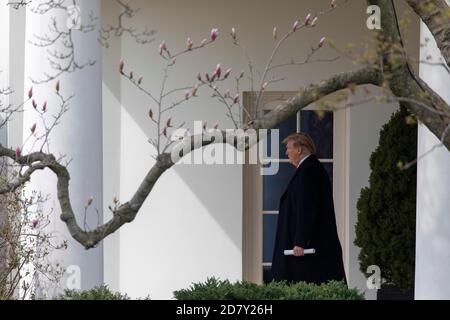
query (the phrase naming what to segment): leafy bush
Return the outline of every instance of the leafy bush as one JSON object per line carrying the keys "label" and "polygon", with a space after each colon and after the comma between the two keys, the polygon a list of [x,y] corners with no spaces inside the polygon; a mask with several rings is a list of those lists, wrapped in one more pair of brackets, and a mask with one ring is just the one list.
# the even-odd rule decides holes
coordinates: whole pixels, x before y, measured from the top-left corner
{"label": "leafy bush", "polygon": [[348,289],[344,282],[333,281],[319,286],[314,284],[304,283],[288,284],[284,282],[273,282],[269,284],[258,285],[253,283],[245,282],[239,282],[232,284],[228,280],[222,281],[215,278],[208,278],[205,283],[194,283],[187,289],[175,291],[174,295],[177,300],[361,300],[365,297],[355,289]]}
{"label": "leafy bush", "polygon": [[368,266],[375,265],[380,267],[382,276],[386,282],[393,284],[404,292],[413,287],[414,280],[415,260],[416,197],[416,166],[402,171],[403,164],[417,158],[417,126],[409,124],[411,117],[405,107],[402,106],[383,127],[380,133],[379,145],[370,158],[371,173],[368,187],[361,190],[361,194],[357,203],[358,219],[356,226],[356,237],[354,243],[361,248],[359,258],[361,271],[365,274]]}
{"label": "leafy bush", "polygon": [[[71,290],[65,289],[64,294],[58,297],[58,300],[132,300],[128,295],[119,293],[120,292],[115,292],[111,291],[107,285],[102,285],[89,290],[83,291]],[[150,300],[149,295],[143,300]]]}

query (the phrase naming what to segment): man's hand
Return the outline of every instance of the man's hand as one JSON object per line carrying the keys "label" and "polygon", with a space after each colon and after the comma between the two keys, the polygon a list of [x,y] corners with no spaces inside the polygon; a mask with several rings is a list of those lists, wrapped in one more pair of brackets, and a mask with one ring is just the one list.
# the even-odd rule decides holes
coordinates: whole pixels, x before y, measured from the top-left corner
{"label": "man's hand", "polygon": [[302,247],[296,246],[295,246],[293,250],[293,254],[294,256],[299,257],[304,256],[304,249]]}

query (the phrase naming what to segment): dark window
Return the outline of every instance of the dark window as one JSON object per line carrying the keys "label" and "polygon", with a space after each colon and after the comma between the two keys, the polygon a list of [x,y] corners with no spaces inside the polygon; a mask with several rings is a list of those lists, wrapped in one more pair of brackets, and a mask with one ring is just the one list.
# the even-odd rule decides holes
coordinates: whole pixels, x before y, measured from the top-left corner
{"label": "dark window", "polygon": [[330,182],[333,187],[333,163],[322,163],[325,168],[326,172],[327,171],[330,181]]}
{"label": "dark window", "polygon": [[[286,152],[286,147],[281,142],[288,136],[296,132],[297,132],[297,116],[293,116],[281,124],[279,128],[279,139],[278,144],[279,148],[279,152],[278,159],[287,159]],[[272,154],[271,145],[271,139],[270,134],[271,130],[268,130],[267,137],[264,142],[265,153],[269,158],[273,158]]]}
{"label": "dark window", "polygon": [[323,159],[333,159],[333,121],[334,117],[332,112],[325,112],[319,113],[315,111],[301,111],[301,125],[300,127],[301,131],[309,134],[315,143],[317,148],[316,157]]}
{"label": "dark window", "polygon": [[273,254],[275,239],[277,225],[277,221],[278,215],[276,214],[263,214],[263,231],[264,235],[263,246],[263,262],[271,262]]}
{"label": "dark window", "polygon": [[[279,201],[282,195],[286,189],[289,182],[291,178],[295,172],[295,167],[288,163],[278,163],[279,166],[277,175],[264,175],[263,178],[263,211],[273,211],[279,209]],[[264,166],[265,168],[271,164]]]}
{"label": "dark window", "polygon": [[266,284],[270,283],[273,280],[271,268],[270,266],[264,266],[263,269],[263,282]]}

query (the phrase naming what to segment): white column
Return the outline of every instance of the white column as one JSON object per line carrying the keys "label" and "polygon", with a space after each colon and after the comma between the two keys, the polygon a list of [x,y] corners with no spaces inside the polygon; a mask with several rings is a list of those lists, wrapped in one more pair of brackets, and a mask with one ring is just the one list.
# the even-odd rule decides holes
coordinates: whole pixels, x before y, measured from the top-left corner
{"label": "white column", "polygon": [[[74,95],[70,103],[70,108],[50,136],[50,152],[56,156],[65,155],[64,161],[71,161],[68,167],[71,177],[69,190],[72,205],[79,224],[84,227],[84,207],[91,196],[95,199],[87,215],[87,222],[91,229],[96,227],[98,222],[102,223],[102,100],[102,50],[97,40],[100,24],[101,0],[78,0],[83,24],[89,22],[89,13],[99,18],[96,22],[97,30],[87,33],[73,31],[76,57],[76,61],[81,64],[90,61],[96,61],[95,66],[89,66],[69,74],[64,74],[59,77],[61,94],[66,97]],[[54,174],[47,170],[34,175],[30,186],[52,196],[44,208],[52,210],[52,228],[61,239],[68,239],[68,250],[54,254],[54,259],[66,267],[73,266],[71,270],[80,270],[81,289],[88,289],[103,282],[103,247],[101,243],[97,248],[87,251],[69,235],[66,226],[60,219],[60,207],[57,200],[56,179]],[[67,13],[62,10],[53,10],[45,15],[38,15],[27,11],[26,38],[25,97],[28,93],[28,89],[32,84],[30,79],[43,79],[46,73],[52,75],[57,72],[49,66],[47,49],[34,46],[28,41],[36,41],[34,35],[52,35],[48,28],[53,15],[62,30],[67,31]],[[47,120],[51,121],[51,115],[59,111],[59,103],[55,93],[56,80],[51,82],[34,86],[34,97],[39,109],[47,100]],[[37,132],[42,134],[43,128],[30,102],[25,108],[24,121],[24,142],[30,134],[30,127],[37,122]],[[66,288],[69,282],[76,285],[77,275],[62,280],[61,287]],[[58,42],[49,49],[52,51],[67,52],[62,42]],[[24,154],[30,151],[30,142],[24,148]],[[68,6],[73,1],[65,1]],[[94,208],[98,209],[98,216]]]}
{"label": "white column", "polygon": [[[2,3],[0,5],[0,39],[2,39],[2,50],[0,50],[0,90],[4,90],[8,87],[10,83],[9,74],[10,32],[10,12],[9,8],[6,4]],[[7,146],[7,133],[6,126],[3,126],[0,130],[0,142],[3,146]],[[4,96],[0,96],[0,100],[4,106],[8,105],[9,101],[9,96]],[[0,121],[3,121],[3,117],[1,117]]]}
{"label": "white column", "polygon": [[[0,50],[0,90],[5,89],[9,84],[9,15],[9,10],[7,6],[2,4],[0,7],[0,39],[2,39],[2,50]],[[4,269],[6,266],[6,248],[0,245],[0,274],[4,273]],[[7,143],[7,130],[6,126],[0,127],[0,144],[6,147]],[[0,100],[3,106],[8,105],[9,101],[9,97],[1,95]],[[0,207],[0,227],[4,222],[5,217],[4,215],[3,208]],[[0,116],[0,121],[4,121],[4,117]]]}
{"label": "white column", "polygon": [[[444,147],[440,147],[425,157],[417,165],[417,218],[415,288],[415,299],[450,299],[450,275],[449,271],[450,261],[450,199],[449,195],[450,185],[450,152]],[[444,68],[423,64],[420,68],[420,77],[428,83],[428,85],[450,104],[450,75]],[[419,125],[418,152],[419,157],[440,142],[425,126]],[[421,29],[421,43],[425,43],[425,37],[430,39],[428,46],[421,49],[421,60],[425,60],[427,55],[431,54],[434,61],[441,56],[431,33],[423,23]]]}

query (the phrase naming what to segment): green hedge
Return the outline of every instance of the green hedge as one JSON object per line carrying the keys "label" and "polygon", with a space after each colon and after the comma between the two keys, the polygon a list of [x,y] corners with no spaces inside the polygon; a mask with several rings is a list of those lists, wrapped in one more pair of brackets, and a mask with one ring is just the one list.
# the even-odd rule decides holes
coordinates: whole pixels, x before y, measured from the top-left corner
{"label": "green hedge", "polygon": [[[227,280],[223,281],[215,278],[208,278],[205,283],[194,283],[187,289],[178,290],[174,292],[175,299],[180,300],[363,300],[365,296],[356,289],[348,289],[346,285],[342,282],[332,281],[326,284],[319,285],[304,283],[299,283],[290,285],[283,282],[273,282],[269,284],[259,285],[247,282],[241,282],[231,283]],[[67,290],[56,299],[61,300],[132,300],[128,295],[111,291],[106,284],[87,291]],[[149,296],[143,299],[150,300]]]}
{"label": "green hedge", "polygon": [[[102,285],[89,290],[84,291],[72,290],[65,290],[63,294],[58,297],[57,300],[132,300],[128,295],[119,293],[120,292],[115,292],[111,291],[107,285]],[[151,300],[147,296],[144,300]]]}
{"label": "green hedge", "polygon": [[405,292],[414,288],[415,262],[416,201],[416,165],[406,170],[402,170],[402,165],[417,158],[417,125],[411,121],[411,117],[406,107],[401,106],[399,111],[393,114],[389,122],[384,125],[380,133],[379,144],[370,157],[370,164],[371,172],[369,180],[369,186],[362,189],[357,204],[357,216],[355,245],[361,248],[359,255],[360,269],[365,275],[369,266],[376,265],[380,267],[382,278],[388,283],[393,284]]}
{"label": "green hedge", "polygon": [[364,295],[355,289],[348,289],[344,282],[332,281],[326,284],[318,285],[306,283],[300,283],[289,285],[283,282],[273,282],[269,284],[258,285],[247,282],[239,282],[232,284],[228,280],[222,281],[215,278],[210,278],[204,283],[193,283],[190,288],[173,292],[176,300],[364,300]]}

